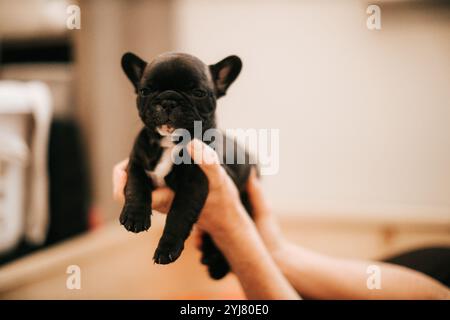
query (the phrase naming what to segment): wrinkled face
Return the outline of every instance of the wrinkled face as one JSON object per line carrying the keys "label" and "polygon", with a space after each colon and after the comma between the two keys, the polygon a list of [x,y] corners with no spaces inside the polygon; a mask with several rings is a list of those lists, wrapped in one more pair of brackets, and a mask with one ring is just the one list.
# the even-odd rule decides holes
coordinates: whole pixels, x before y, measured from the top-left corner
{"label": "wrinkled face", "polygon": [[193,130],[194,121],[202,121],[203,130],[214,126],[214,116],[216,104],[216,99],[225,94],[227,88],[240,72],[241,66],[240,58],[233,56],[229,57],[214,65],[208,66],[195,57],[186,54],[174,53],[167,53],[159,56],[149,64],[132,54],[127,52],[122,59],[122,65],[125,72],[135,87],[137,94],[137,104],[139,115],[146,127],[157,132],[162,136],[170,134],[176,129],[181,128]]}
{"label": "wrinkled face", "polygon": [[209,75],[209,69],[199,60],[194,58],[176,55],[157,59],[147,66],[141,79],[139,85],[137,103],[140,117],[146,126],[150,128],[156,128],[159,133],[163,135],[170,134],[174,129],[179,128],[189,129],[193,127],[194,121],[203,121],[207,123],[213,119],[215,107],[214,87]]}

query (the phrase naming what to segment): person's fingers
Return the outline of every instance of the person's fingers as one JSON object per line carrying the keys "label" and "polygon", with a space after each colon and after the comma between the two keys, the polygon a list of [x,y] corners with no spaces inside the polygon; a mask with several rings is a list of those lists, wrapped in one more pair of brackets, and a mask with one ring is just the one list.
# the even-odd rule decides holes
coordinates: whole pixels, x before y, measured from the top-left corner
{"label": "person's fingers", "polygon": [[126,166],[127,168],[128,163],[128,159],[125,159],[114,166],[113,171],[113,196],[115,200],[120,202],[124,202],[124,189],[127,179]]}
{"label": "person's fingers", "polygon": [[169,211],[174,195],[174,193],[170,188],[166,187],[162,187],[164,188],[159,188],[153,191],[152,194],[152,209],[157,211],[161,213],[166,213]]}
{"label": "person's fingers", "polygon": [[256,171],[253,167],[252,169],[249,178],[247,182],[247,190],[255,219],[265,216],[270,212],[269,206],[264,196],[260,180],[257,176]]}
{"label": "person's fingers", "polygon": [[208,178],[210,184],[218,184],[222,183],[223,177],[223,169],[220,165],[220,162],[217,154],[212,148],[205,144],[201,141],[197,139],[193,139],[188,143],[187,148],[190,155],[194,162],[199,165],[199,166]]}

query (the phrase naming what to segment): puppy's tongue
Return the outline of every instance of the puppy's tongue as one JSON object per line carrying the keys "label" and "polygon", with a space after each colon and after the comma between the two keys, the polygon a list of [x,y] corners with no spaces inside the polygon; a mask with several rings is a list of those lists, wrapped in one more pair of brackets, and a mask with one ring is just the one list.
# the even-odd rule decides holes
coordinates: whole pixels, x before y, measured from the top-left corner
{"label": "puppy's tongue", "polygon": [[165,136],[169,135],[174,131],[174,127],[173,127],[170,125],[161,125],[156,128],[159,134],[163,136]]}

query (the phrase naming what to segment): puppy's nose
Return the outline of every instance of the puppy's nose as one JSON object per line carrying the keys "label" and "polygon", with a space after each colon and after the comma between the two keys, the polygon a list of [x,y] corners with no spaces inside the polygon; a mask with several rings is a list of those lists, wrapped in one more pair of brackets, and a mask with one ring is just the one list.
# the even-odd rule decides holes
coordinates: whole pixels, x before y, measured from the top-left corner
{"label": "puppy's nose", "polygon": [[161,105],[165,110],[169,111],[175,108],[178,104],[176,101],[172,100],[165,100],[161,102]]}

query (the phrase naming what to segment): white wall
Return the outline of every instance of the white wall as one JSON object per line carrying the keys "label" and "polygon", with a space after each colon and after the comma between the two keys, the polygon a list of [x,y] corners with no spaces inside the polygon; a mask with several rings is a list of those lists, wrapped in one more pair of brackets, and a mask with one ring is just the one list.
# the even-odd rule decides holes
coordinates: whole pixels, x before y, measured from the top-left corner
{"label": "white wall", "polygon": [[213,1],[179,0],[174,3],[174,41],[176,50],[193,53],[210,64],[230,54],[237,54],[243,59],[244,67],[241,75],[226,97],[218,104],[221,128],[280,128],[280,174],[264,177],[268,197],[277,211],[284,213],[367,214],[403,217],[424,216],[450,218],[450,41],[449,6],[441,8],[411,6],[409,2],[382,3],[382,31],[369,31],[366,27],[366,4],[359,1],[235,1],[227,0]]}

